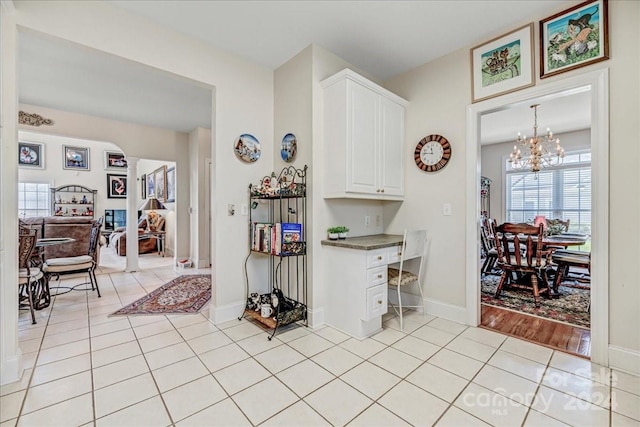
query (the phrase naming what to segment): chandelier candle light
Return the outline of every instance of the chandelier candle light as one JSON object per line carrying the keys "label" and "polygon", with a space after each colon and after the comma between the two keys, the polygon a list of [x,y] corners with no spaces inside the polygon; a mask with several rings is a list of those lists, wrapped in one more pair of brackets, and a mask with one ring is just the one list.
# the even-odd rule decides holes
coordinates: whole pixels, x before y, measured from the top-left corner
{"label": "chandelier candle light", "polygon": [[[553,134],[548,127],[546,135],[538,137],[537,110],[539,104],[535,104],[530,107],[534,109],[534,132],[533,137],[527,140],[527,137],[519,133],[513,151],[509,156],[509,162],[511,165],[512,169],[520,170],[530,168],[537,180],[537,173],[544,167],[550,167],[562,164],[565,155],[564,148],[560,147],[560,142],[558,138],[553,139]],[[529,155],[523,160],[521,151],[518,147],[518,143]],[[555,143],[555,149],[552,147]]]}

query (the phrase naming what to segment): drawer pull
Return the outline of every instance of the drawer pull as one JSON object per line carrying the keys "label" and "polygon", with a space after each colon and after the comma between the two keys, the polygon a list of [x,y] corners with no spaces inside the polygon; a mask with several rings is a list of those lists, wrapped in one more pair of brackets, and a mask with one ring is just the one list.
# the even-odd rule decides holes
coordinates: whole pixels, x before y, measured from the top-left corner
{"label": "drawer pull", "polygon": [[378,256],[377,259],[378,260],[382,260],[382,256]]}
{"label": "drawer pull", "polygon": [[378,279],[379,277],[379,279],[383,277],[382,274],[378,274],[377,277]]}
{"label": "drawer pull", "polygon": [[378,189],[375,191],[379,193],[379,192],[382,190]]}
{"label": "drawer pull", "polygon": [[378,304],[382,304],[382,300],[378,300],[377,302]]}
{"label": "drawer pull", "polygon": [[381,189],[380,192],[384,193],[384,189]]}

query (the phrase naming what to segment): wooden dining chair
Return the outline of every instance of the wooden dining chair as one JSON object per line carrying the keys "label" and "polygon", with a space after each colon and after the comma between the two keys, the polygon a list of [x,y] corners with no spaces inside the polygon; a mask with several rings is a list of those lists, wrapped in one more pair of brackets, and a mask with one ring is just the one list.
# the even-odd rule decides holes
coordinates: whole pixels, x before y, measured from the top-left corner
{"label": "wooden dining chair", "polygon": [[[505,223],[496,227],[494,236],[498,253],[498,265],[503,271],[494,297],[499,298],[502,291],[505,286],[528,289],[533,291],[535,307],[539,307],[540,293],[550,297],[550,290],[547,272],[551,267],[550,252],[543,251],[543,225],[534,226],[527,224],[519,224]],[[520,250],[523,246],[525,249],[524,253]]]}
{"label": "wooden dining chair", "polygon": [[569,270],[571,266],[588,270],[587,281],[590,287],[590,277],[591,253],[583,251],[563,250],[555,250],[552,255],[552,261],[558,265],[553,287],[554,292],[557,293],[560,285],[569,275]]}
{"label": "wooden dining chair", "polygon": [[492,274],[498,258],[498,253],[495,244],[495,240],[493,235],[494,231],[495,221],[494,219],[483,218],[481,222],[480,232],[481,234],[481,243],[485,260],[481,268],[481,273],[488,274]]}
{"label": "wooden dining chair", "polygon": [[44,275],[40,268],[32,266],[31,259],[32,253],[37,240],[37,236],[35,231],[31,230],[20,229],[18,237],[19,247],[18,253],[19,271],[18,279],[19,293],[19,303],[27,300],[31,314],[32,324],[36,324],[34,308],[34,289],[39,280],[44,280]]}

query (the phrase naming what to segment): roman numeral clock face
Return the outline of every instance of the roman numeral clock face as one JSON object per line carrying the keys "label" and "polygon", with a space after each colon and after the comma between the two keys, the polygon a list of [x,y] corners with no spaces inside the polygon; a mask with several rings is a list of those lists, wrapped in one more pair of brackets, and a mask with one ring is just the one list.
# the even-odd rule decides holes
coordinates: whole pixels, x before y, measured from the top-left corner
{"label": "roman numeral clock face", "polygon": [[445,137],[433,134],[422,139],[417,145],[414,154],[416,165],[422,170],[426,172],[434,172],[443,168],[448,162],[451,156],[451,145]]}

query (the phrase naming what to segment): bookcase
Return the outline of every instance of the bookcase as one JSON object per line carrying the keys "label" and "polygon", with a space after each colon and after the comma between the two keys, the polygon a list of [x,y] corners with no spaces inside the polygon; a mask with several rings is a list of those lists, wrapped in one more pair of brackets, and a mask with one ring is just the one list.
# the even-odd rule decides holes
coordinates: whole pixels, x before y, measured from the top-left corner
{"label": "bookcase", "polygon": [[95,196],[97,191],[81,185],[66,185],[55,188],[51,188],[51,199],[52,211],[51,215],[68,217],[73,216],[80,216],[93,218],[95,210]]}
{"label": "bookcase", "polygon": [[[257,183],[249,184],[249,253],[244,262],[246,285],[246,305],[242,317],[254,319],[272,330],[268,337],[270,341],[281,326],[295,322],[303,322],[307,327],[307,289],[308,277],[307,254],[307,231],[306,180],[308,169],[306,165],[301,170],[292,166],[286,167],[278,174],[274,173],[264,177]],[[264,282],[259,287],[257,278],[249,275],[248,264],[259,257],[266,257],[266,271],[259,274],[260,279],[266,277],[268,292],[258,292],[258,288],[264,290]]]}

